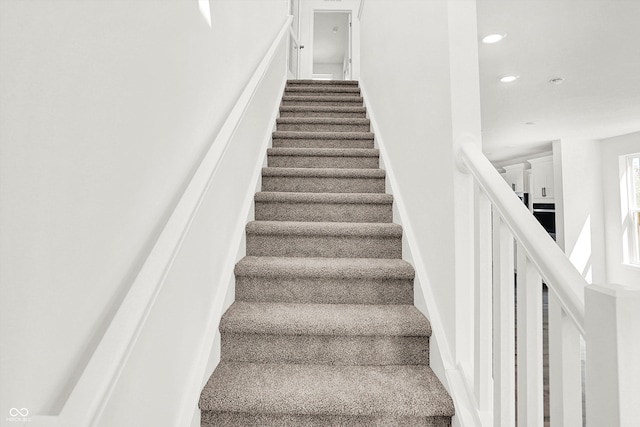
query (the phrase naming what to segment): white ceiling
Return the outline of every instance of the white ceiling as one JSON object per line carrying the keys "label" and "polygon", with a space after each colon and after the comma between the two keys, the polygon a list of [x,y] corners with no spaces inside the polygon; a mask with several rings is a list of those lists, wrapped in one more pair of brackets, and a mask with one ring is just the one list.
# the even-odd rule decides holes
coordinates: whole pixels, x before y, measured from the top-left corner
{"label": "white ceiling", "polygon": [[[640,0],[477,0],[479,39],[490,33],[508,33],[502,42],[490,45],[479,43],[481,99],[483,136],[483,150],[492,161],[497,162],[509,158],[550,149],[550,142],[562,138],[598,139],[640,131]],[[513,84],[501,83],[498,77],[511,74],[521,76]],[[549,84],[549,80],[558,77],[566,79],[562,85]]]}
{"label": "white ceiling", "polygon": [[[313,63],[328,64],[333,64],[337,63],[342,64],[347,51],[348,39],[348,13],[340,12],[315,12],[314,17],[313,58]],[[333,28],[337,28],[337,33],[333,32]]]}

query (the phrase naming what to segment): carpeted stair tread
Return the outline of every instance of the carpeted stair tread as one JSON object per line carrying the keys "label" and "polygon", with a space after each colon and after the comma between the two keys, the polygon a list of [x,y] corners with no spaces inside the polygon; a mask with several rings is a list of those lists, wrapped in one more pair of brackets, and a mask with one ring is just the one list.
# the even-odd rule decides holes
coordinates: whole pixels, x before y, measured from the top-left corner
{"label": "carpeted stair tread", "polygon": [[360,223],[350,222],[314,222],[292,221],[255,221],[249,223],[246,228],[247,255],[255,256],[351,258],[369,258],[398,259],[402,258],[402,227],[396,224],[379,222]]}
{"label": "carpeted stair tread", "polygon": [[311,193],[279,192],[256,192],[254,199],[257,202],[306,203],[344,204],[393,204],[393,195],[384,193]]}
{"label": "carpeted stair tread", "polygon": [[287,80],[287,86],[303,86],[307,85],[322,86],[330,86],[334,85],[339,86],[339,85],[354,86],[358,86],[358,80],[323,80],[301,79],[297,79],[295,80]]}
{"label": "carpeted stair tread", "polygon": [[339,113],[360,113],[365,114],[367,109],[363,106],[297,106],[280,106],[280,112],[298,112]]}
{"label": "carpeted stair tread", "polygon": [[283,117],[276,120],[277,130],[282,131],[324,132],[365,132],[370,131],[370,121],[366,118],[351,118],[329,117]]}
{"label": "carpeted stair tread", "polygon": [[445,389],[429,367],[421,365],[358,366],[241,363],[221,362],[201,393],[199,405],[202,411],[287,414],[337,415],[415,417],[452,416],[454,412],[453,404]]}
{"label": "carpeted stair tread", "polygon": [[352,140],[374,140],[374,134],[371,132],[314,132],[292,131],[274,131],[272,135],[273,139],[329,139]]}
{"label": "carpeted stair tread", "polygon": [[397,238],[402,237],[402,226],[392,223],[358,223],[324,222],[305,222],[283,221],[252,221],[247,224],[246,229],[247,234],[260,235],[314,236],[327,237],[331,236],[336,237],[352,236],[357,237],[388,237]]}
{"label": "carpeted stair tread", "polygon": [[379,157],[379,149],[363,149],[353,148],[349,149],[329,148],[301,148],[277,147],[275,148],[270,148],[266,151],[268,155],[279,156],[293,156],[316,157]]}
{"label": "carpeted stair tread", "polygon": [[346,85],[291,85],[286,87],[285,93],[291,94],[295,94],[299,92],[335,93],[359,94],[360,90],[358,86]]}
{"label": "carpeted stair tread", "polygon": [[308,177],[331,178],[385,178],[385,170],[381,169],[358,169],[336,168],[295,168],[273,167],[266,167],[262,169],[262,177]]}
{"label": "carpeted stair tread", "polygon": [[432,330],[427,319],[412,305],[319,304],[268,303],[236,301],[223,316],[220,325],[220,333],[286,335],[331,335],[364,336],[398,336],[429,337]]}
{"label": "carpeted stair tread", "polygon": [[351,94],[337,95],[284,95],[282,99],[283,103],[290,102],[319,102],[356,103],[362,106],[363,102],[363,98],[360,96],[355,96]]}
{"label": "carpeted stair tread", "polygon": [[235,275],[240,276],[265,277],[298,278],[306,277],[313,278],[376,279],[413,279],[416,273],[410,263],[400,259],[332,258],[260,257],[246,256],[237,263],[235,269]]}
{"label": "carpeted stair tread", "polygon": [[350,125],[348,124],[357,125],[370,125],[370,120],[366,118],[335,118],[313,117],[282,117],[277,119],[276,124],[331,124]]}
{"label": "carpeted stair tread", "polygon": [[[288,158],[269,158],[270,167],[263,168],[261,191],[289,192],[338,193],[385,193],[385,171],[377,168],[375,164],[368,164],[367,159],[371,159],[376,164],[379,160],[375,158],[348,158],[353,162],[338,158]],[[322,161],[321,167],[315,164]],[[332,159],[336,159],[336,162],[331,162]]]}
{"label": "carpeted stair tread", "polygon": [[280,221],[347,222],[361,223],[366,222],[392,222],[393,218],[392,204],[394,196],[383,193],[329,193],[267,191],[256,193],[255,198],[255,220]]}
{"label": "carpeted stair tread", "polygon": [[414,304],[413,280],[415,275],[412,265],[400,259],[312,258],[258,256],[246,256],[236,264],[236,301],[273,302],[327,304]]}
{"label": "carpeted stair tread", "polygon": [[311,147],[324,148],[374,148],[374,134],[370,132],[354,132],[350,131],[332,132],[312,132],[290,131],[275,131],[272,135],[272,143],[273,147],[288,147],[307,148]]}

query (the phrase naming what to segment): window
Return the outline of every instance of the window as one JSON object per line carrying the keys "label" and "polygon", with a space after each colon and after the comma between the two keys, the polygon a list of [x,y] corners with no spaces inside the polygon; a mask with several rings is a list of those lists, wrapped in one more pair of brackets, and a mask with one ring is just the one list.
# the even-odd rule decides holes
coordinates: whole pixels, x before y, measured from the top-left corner
{"label": "window", "polygon": [[627,165],[626,169],[628,193],[628,208],[629,252],[629,261],[634,264],[640,264],[640,153],[627,156]]}

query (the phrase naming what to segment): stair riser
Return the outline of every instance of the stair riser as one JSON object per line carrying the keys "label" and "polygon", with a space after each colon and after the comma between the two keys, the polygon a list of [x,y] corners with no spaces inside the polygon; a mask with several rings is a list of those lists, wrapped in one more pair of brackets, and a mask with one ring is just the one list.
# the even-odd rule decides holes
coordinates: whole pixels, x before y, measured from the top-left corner
{"label": "stair riser", "polygon": [[359,85],[350,82],[346,84],[344,82],[346,81],[327,81],[313,80],[306,83],[298,83],[287,82],[286,90],[308,90],[309,88],[321,90],[324,89],[336,89],[346,91],[350,91],[359,90]]}
{"label": "stair riser", "polygon": [[266,277],[236,276],[235,296],[237,301],[330,304],[413,304],[414,299],[413,281],[408,279],[391,279],[381,280],[367,279],[311,278],[288,278]]}
{"label": "stair riser", "polygon": [[314,111],[280,111],[280,117],[315,117],[338,118],[366,118],[366,113],[362,112],[336,112]]}
{"label": "stair riser", "polygon": [[370,124],[333,124],[329,123],[325,124],[297,123],[280,123],[276,126],[278,131],[294,131],[317,132],[370,132]]}
{"label": "stair riser", "polygon": [[230,427],[234,426],[253,427],[276,426],[317,427],[443,427],[451,427],[451,417],[414,417],[402,416],[398,417],[384,416],[358,416],[291,414],[271,414],[261,413],[223,412],[202,411],[201,417],[202,427]]}
{"label": "stair riser", "polygon": [[352,93],[361,91],[357,85],[350,85],[328,84],[321,85],[317,84],[301,84],[295,85],[287,84],[284,91],[291,92],[305,91],[326,92],[335,92]]}
{"label": "stair riser", "polygon": [[284,192],[341,193],[385,193],[385,180],[382,178],[335,178],[313,177],[288,177],[268,176],[262,178],[262,191]]}
{"label": "stair riser", "polygon": [[402,242],[401,237],[355,236],[308,236],[279,234],[270,235],[247,233],[247,256],[302,257],[364,258],[383,258],[400,259],[402,255]]}
{"label": "stair riser", "polygon": [[370,223],[388,223],[392,222],[392,204],[363,204],[315,203],[271,202],[255,202],[255,219],[265,221],[297,221],[320,222],[347,222]]}
{"label": "stair riser", "polygon": [[325,87],[326,86],[354,87],[358,87],[358,80],[324,80],[302,79],[292,79],[287,81],[287,87],[313,86]]}
{"label": "stair riser", "polygon": [[290,156],[268,155],[268,167],[275,167],[300,168],[340,168],[363,169],[375,169],[379,168],[379,158],[370,156],[362,157],[347,157],[329,156],[325,157],[319,156]]}
{"label": "stair riser", "polygon": [[279,147],[286,148],[374,148],[374,141],[371,139],[317,139],[295,138],[272,138],[272,145],[275,149]]}
{"label": "stair riser", "polygon": [[355,96],[360,97],[361,95],[359,90],[355,91],[341,91],[340,88],[327,88],[324,90],[322,90],[326,88],[322,88],[307,90],[292,90],[288,88],[285,92],[285,96]]}
{"label": "stair riser", "polygon": [[429,343],[428,337],[374,336],[307,335],[278,335],[221,333],[221,353],[223,361],[263,363],[351,365],[428,365]]}
{"label": "stair riser", "polygon": [[359,107],[363,107],[363,101],[360,99],[350,99],[349,97],[345,97],[345,99],[340,101],[328,100],[283,100],[282,105],[285,106],[330,106]]}

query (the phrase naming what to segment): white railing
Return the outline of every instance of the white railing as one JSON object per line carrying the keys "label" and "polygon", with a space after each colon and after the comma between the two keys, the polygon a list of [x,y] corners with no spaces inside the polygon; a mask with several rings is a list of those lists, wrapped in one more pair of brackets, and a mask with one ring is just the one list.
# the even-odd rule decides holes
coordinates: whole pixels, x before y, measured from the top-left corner
{"label": "white railing", "polygon": [[542,426],[545,420],[544,408],[543,359],[543,280],[549,291],[549,413],[551,426],[583,426],[583,381],[581,357],[581,336],[586,342],[586,418],[589,426],[632,426],[640,417],[640,370],[637,366],[640,354],[640,291],[613,285],[605,286],[588,285],[561,250],[511,190],[474,142],[461,144],[460,161],[474,179],[474,229],[473,242],[475,258],[474,369],[469,382],[473,384],[476,412],[491,415],[495,426]]}

